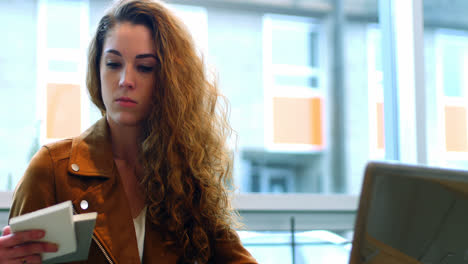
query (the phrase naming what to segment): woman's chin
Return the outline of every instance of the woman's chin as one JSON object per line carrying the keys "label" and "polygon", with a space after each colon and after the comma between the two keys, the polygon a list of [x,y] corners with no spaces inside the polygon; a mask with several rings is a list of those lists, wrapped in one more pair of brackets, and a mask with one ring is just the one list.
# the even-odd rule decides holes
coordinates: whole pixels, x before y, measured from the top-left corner
{"label": "woman's chin", "polygon": [[116,125],[133,127],[136,126],[141,126],[142,122],[142,119],[138,118],[133,115],[125,114],[121,114],[113,116],[114,115],[112,115],[106,119],[109,121],[116,124]]}

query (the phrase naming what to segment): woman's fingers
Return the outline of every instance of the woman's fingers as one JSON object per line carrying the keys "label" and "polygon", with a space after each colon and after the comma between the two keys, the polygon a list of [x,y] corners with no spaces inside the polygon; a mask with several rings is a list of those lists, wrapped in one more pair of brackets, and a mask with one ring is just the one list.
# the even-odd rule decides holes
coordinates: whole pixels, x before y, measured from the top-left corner
{"label": "woman's fingers", "polygon": [[40,230],[31,230],[27,231],[23,231],[14,233],[7,234],[9,235],[4,235],[0,237],[0,249],[4,248],[13,247],[21,244],[39,239],[44,237],[45,233],[44,231]]}
{"label": "woman's fingers", "polygon": [[15,264],[17,263],[22,264],[26,262],[30,264],[35,263],[41,263],[40,253],[47,252],[55,252],[59,249],[56,244],[44,242],[37,242],[36,240],[43,238],[46,233],[42,230],[33,230],[11,233],[11,228],[8,226],[3,229],[3,234],[0,238],[0,263],[10,263]]}
{"label": "woman's fingers", "polygon": [[10,226],[5,226],[2,231],[2,235],[5,236],[11,234],[11,231]]}
{"label": "woman's fingers", "polygon": [[56,252],[58,248],[57,249],[57,245],[49,243],[41,242],[31,242],[33,243],[24,244],[11,248],[0,248],[0,263],[5,264],[10,264],[8,263],[14,264],[18,263],[22,264],[26,263],[30,264],[35,263],[42,263],[40,253],[47,252]]}
{"label": "woman's fingers", "polygon": [[42,263],[40,255],[32,255],[30,256],[13,259],[6,263],[17,264],[22,264],[26,263],[29,264],[38,264]]}
{"label": "woman's fingers", "polygon": [[28,243],[24,244],[11,248],[8,250],[8,254],[10,258],[17,258],[24,257],[45,252],[56,252],[58,248],[57,245],[51,243],[39,242],[31,242],[33,243]]}

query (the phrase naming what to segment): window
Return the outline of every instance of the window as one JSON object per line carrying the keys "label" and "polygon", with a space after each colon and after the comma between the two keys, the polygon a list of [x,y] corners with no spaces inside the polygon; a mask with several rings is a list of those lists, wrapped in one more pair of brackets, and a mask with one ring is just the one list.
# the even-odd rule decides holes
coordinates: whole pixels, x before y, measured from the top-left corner
{"label": "window", "polygon": [[40,145],[53,141],[78,135],[90,126],[90,103],[85,86],[86,58],[86,52],[88,43],[89,25],[89,13],[87,1],[68,1],[40,0],[38,4],[37,29],[37,81],[38,117],[40,124]]}
{"label": "window", "polygon": [[323,114],[324,104],[324,81],[322,69],[323,65],[320,56],[320,35],[319,26],[310,19],[298,17],[271,15],[265,15],[263,20],[264,74],[265,112],[265,145],[267,150],[290,151],[316,151],[321,150],[325,147],[324,138],[323,124],[324,118]]}
{"label": "window", "polygon": [[[235,3],[224,0],[215,5],[199,6],[171,5],[188,27],[200,49],[219,72],[221,90],[230,98],[232,109],[231,120],[235,130],[239,132],[240,142],[235,164],[235,177],[242,194],[235,197],[247,197],[240,205],[253,205],[252,201],[262,200],[258,208],[240,210],[248,227],[255,232],[241,234],[242,240],[260,262],[276,263],[303,263],[332,261],[338,263],[346,261],[349,249],[349,233],[352,228],[356,197],[344,197],[336,203],[340,208],[334,208],[331,197],[320,195],[314,196],[309,193],[323,193],[330,176],[327,162],[330,142],[334,139],[327,135],[327,112],[331,106],[327,96],[328,84],[327,79],[334,78],[328,73],[330,57],[326,53],[333,46],[329,38],[331,25],[319,16],[310,19],[309,14],[322,13],[328,15],[334,7],[327,1],[300,1],[289,8],[274,3],[258,2]],[[14,188],[28,161],[25,154],[30,147],[37,149],[40,145],[50,140],[76,135],[94,122],[100,115],[91,105],[84,89],[85,61],[88,38],[108,1],[66,0],[42,0],[30,6],[30,11],[21,18],[34,17],[29,22],[34,28],[30,57],[37,56],[37,63],[30,72],[39,71],[33,80],[33,93],[22,91],[20,95],[24,103],[34,109],[23,115],[28,117],[38,108],[37,117],[26,126],[32,128],[35,120],[39,120],[37,133],[30,133],[22,138],[32,138],[36,134],[41,137],[36,144],[29,143],[21,150],[22,156],[13,159],[22,162],[21,166],[11,166],[10,159],[4,159],[7,154],[1,156],[0,173],[6,176],[7,169],[18,168],[13,180],[0,183]],[[292,214],[297,214],[296,232],[290,232],[289,219]],[[64,116],[73,116],[73,124],[62,126]],[[73,18],[72,23],[63,29],[63,16]],[[5,6],[0,2],[0,21],[3,21]],[[290,16],[266,13],[275,11],[298,15]],[[305,208],[312,203],[320,204],[319,208]],[[267,195],[259,193],[290,193],[287,195]],[[5,212],[0,212],[0,222],[5,219]],[[280,255],[271,254],[271,248]],[[249,197],[248,191],[257,193]],[[72,102],[70,98],[81,98]],[[17,9],[26,10],[22,5]],[[283,201],[284,206],[277,207]]]}
{"label": "window", "polygon": [[468,168],[468,164],[465,162],[468,156],[468,117],[467,113],[468,99],[468,80],[465,75],[468,69],[468,33],[459,31],[437,30],[435,33],[436,67],[436,85],[438,117],[438,130],[441,144],[440,148],[444,154],[445,158],[450,165],[451,161],[458,164],[454,166]]}
{"label": "window", "polygon": [[[237,175],[241,180],[241,192],[275,193],[318,192],[323,191],[323,151],[326,147],[325,127],[326,83],[324,76],[324,47],[320,25],[310,18],[269,14],[265,14],[262,19],[261,31],[262,35],[262,67],[263,77],[261,85],[253,88],[263,91],[260,97],[258,92],[248,91],[254,96],[262,98],[256,104],[263,107],[261,119],[263,127],[257,129],[255,124],[248,124],[244,121],[244,126],[249,126],[251,131],[264,131],[258,137],[259,141],[241,144],[240,155],[241,167]],[[249,133],[246,129],[240,136],[241,140],[250,137]]]}

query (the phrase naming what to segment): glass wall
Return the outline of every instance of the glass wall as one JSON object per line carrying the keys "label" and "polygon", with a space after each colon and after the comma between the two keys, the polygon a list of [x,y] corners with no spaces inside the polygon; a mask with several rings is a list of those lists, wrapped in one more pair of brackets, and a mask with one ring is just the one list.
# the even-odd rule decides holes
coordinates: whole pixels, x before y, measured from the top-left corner
{"label": "glass wall", "polygon": [[[200,2],[198,6],[190,5],[190,1],[170,1],[170,6],[187,24],[210,70],[218,77],[221,89],[230,101],[231,110],[230,121],[237,134],[237,150],[235,154],[235,182],[241,193],[359,193],[363,170],[367,160],[383,158],[382,75],[379,59],[379,40],[376,1],[343,1],[341,19],[337,18],[337,11],[332,1],[299,1],[298,5],[258,2],[253,0],[235,4],[228,1],[218,4]],[[49,142],[78,135],[99,118],[100,114],[89,101],[84,82],[87,43],[101,15],[111,1],[85,0],[68,1],[56,0],[30,0],[1,5],[3,24],[14,23],[19,30],[6,30],[9,41],[1,44],[4,51],[0,64],[2,81],[12,99],[4,104],[1,144],[5,146],[0,154],[0,190],[12,190],[21,176],[30,158],[40,146]],[[337,49],[342,49],[343,58],[335,56]],[[338,119],[343,126],[335,126]],[[15,115],[7,114],[14,108]],[[71,23],[60,23],[65,19]],[[336,167],[342,168],[337,174]]]}
{"label": "glass wall", "polygon": [[31,158],[41,145],[60,139],[77,135],[90,125],[90,103],[85,91],[84,78],[89,26],[88,2],[84,1],[29,1],[16,2],[0,2],[0,20],[3,25],[13,25],[9,28],[4,28],[6,40],[0,44],[2,52],[0,61],[2,88],[7,96],[2,106],[2,123],[0,127],[2,151],[0,153],[0,190],[13,190]]}
{"label": "glass wall", "polygon": [[[379,125],[378,116],[370,116],[369,107],[375,108],[379,101],[369,93],[379,91],[379,67],[368,68],[368,56],[378,56],[368,50],[378,50],[378,44],[369,40],[377,20],[376,1],[345,1],[340,18],[334,2],[325,0],[307,1],[278,1],[274,2],[250,0],[241,2],[229,1],[197,1],[197,6],[191,1],[170,1],[170,6],[186,23],[207,63],[207,67],[218,77],[220,88],[230,101],[231,111],[230,121],[238,136],[234,175],[238,193],[271,194],[358,194],[366,161],[370,158],[381,158],[382,146],[378,145]],[[27,0],[5,3],[0,1],[0,21],[4,25],[14,23],[13,30],[5,30],[10,41],[0,43],[3,52],[0,56],[0,78],[10,98],[3,105],[0,145],[4,146],[0,155],[0,191],[12,191],[23,173],[31,157],[41,145],[64,138],[77,136],[101,116],[89,101],[84,82],[87,43],[101,15],[111,1],[103,0]],[[263,228],[250,228],[240,233],[243,242],[261,263],[328,263],[331,258],[337,263],[345,263],[348,257],[352,228],[352,217],[346,218],[346,227],[325,226],[308,224],[305,229],[300,219],[292,230],[288,218],[275,217],[277,213],[290,210],[289,204],[283,208],[269,210],[273,218],[286,223],[271,227],[265,222]],[[319,217],[326,223],[334,214]],[[335,127],[338,119],[344,121],[340,128]],[[316,216],[308,211],[302,211],[303,215]],[[272,203],[267,197],[262,206]],[[368,84],[369,79],[373,79],[372,88]],[[0,212],[4,220],[7,212]]]}
{"label": "glass wall", "polygon": [[39,133],[39,123],[36,116],[36,100],[37,95],[36,86],[37,71],[36,62],[37,58],[36,33],[36,16],[37,10],[35,1],[26,1],[19,3],[0,1],[0,24],[5,25],[11,25],[13,20],[15,26],[6,31],[6,27],[2,27],[3,34],[2,38],[9,41],[1,41],[0,70],[1,90],[5,96],[5,100],[0,106],[1,113],[0,138],[0,180],[0,190],[12,190],[21,176],[30,158],[37,150]]}

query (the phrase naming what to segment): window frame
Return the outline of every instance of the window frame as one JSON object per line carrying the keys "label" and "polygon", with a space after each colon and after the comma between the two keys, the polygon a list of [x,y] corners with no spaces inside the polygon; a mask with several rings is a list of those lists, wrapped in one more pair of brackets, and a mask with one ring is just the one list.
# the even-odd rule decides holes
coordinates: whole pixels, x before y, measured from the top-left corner
{"label": "window frame", "polygon": [[[306,17],[282,15],[267,13],[263,15],[262,35],[263,45],[263,80],[264,102],[264,146],[267,151],[301,153],[320,152],[325,148],[327,140],[326,135],[324,110],[327,103],[325,91],[327,86],[325,75],[326,63],[324,56],[324,52],[316,52],[318,57],[318,67],[297,65],[277,64],[273,63],[273,52],[272,37],[274,29],[285,29],[298,31],[302,33],[310,33],[315,32],[317,35],[317,48],[324,47],[323,42],[323,30],[319,23],[314,19]],[[322,105],[321,129],[322,137],[322,145],[304,144],[293,144],[289,143],[281,144],[274,142],[273,127],[274,129],[273,102],[274,97],[285,98],[317,98],[321,99]],[[314,77],[318,79],[318,87],[286,85],[279,85],[275,84],[274,79],[276,75],[289,76]]]}
{"label": "window frame", "polygon": [[466,126],[465,128],[468,130],[468,78],[462,74],[462,87],[460,87],[462,95],[457,97],[445,95],[444,89],[443,62],[444,58],[443,53],[445,45],[456,45],[464,48],[465,50],[463,63],[465,68],[468,68],[468,33],[455,30],[442,29],[438,29],[434,31],[435,41],[436,67],[436,93],[438,126],[438,144],[437,148],[440,149],[439,153],[442,164],[447,163],[460,161],[467,160],[468,156],[468,151],[464,152],[448,151],[446,145],[445,107],[449,106],[456,107],[463,107],[467,113]]}
{"label": "window frame", "polygon": [[[91,105],[86,88],[86,69],[87,57],[86,53],[89,41],[89,0],[80,0],[79,4],[80,22],[79,20],[80,34],[80,38],[79,48],[51,48],[47,47],[47,13],[49,0],[38,0],[37,37],[37,118],[40,122],[40,133],[39,142],[41,146],[48,143],[63,139],[61,138],[51,138],[47,137],[47,110],[48,106],[47,99],[47,87],[48,83],[79,85],[80,89],[80,132],[82,132],[91,125],[90,114]],[[77,72],[58,72],[49,70],[49,61],[60,61],[77,63]]]}
{"label": "window frame", "polygon": [[382,59],[384,94],[385,151],[385,159],[398,161],[413,164],[426,164],[428,159],[427,147],[426,92],[424,72],[425,68],[424,59],[424,34],[423,5],[422,0],[401,1],[393,0],[379,0],[379,23],[382,34]]}

